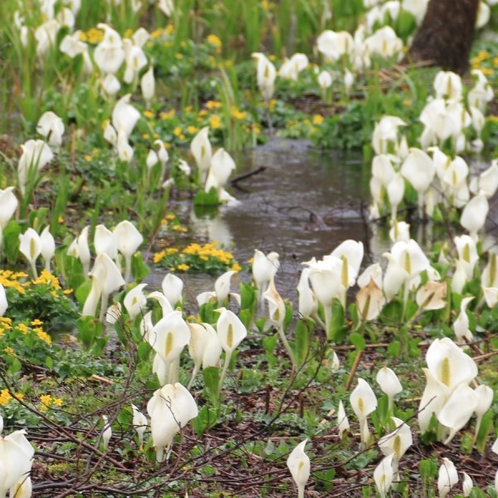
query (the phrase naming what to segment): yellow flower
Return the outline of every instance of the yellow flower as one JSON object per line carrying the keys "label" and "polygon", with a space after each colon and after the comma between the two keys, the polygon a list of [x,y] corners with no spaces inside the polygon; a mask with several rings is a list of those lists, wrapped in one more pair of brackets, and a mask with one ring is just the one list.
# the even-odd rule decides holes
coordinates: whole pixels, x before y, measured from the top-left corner
{"label": "yellow flower", "polygon": [[53,398],[53,404],[59,406],[59,407],[62,406],[63,402],[64,401],[60,398]]}
{"label": "yellow flower", "polygon": [[220,129],[222,125],[221,124],[221,120],[219,116],[217,115],[213,115],[210,120],[210,127],[214,129]]}
{"label": "yellow flower", "polygon": [[28,327],[23,323],[16,325],[16,329],[23,333],[23,334],[27,334],[29,331]]}
{"label": "yellow flower", "polygon": [[73,293],[73,289],[65,289],[63,292],[63,294],[68,295]]}
{"label": "yellow flower", "polygon": [[252,129],[255,134],[258,135],[261,133],[261,128],[258,123],[253,123],[252,125]]}
{"label": "yellow flower", "polygon": [[9,355],[14,356],[15,354],[14,349],[11,347],[6,347],[3,351]]}
{"label": "yellow flower", "polygon": [[53,343],[50,337],[42,328],[38,327],[33,329],[36,334],[38,337],[38,338],[49,344]]}
{"label": "yellow flower", "polygon": [[165,31],[166,35],[170,35],[174,33],[175,32],[175,28],[173,24],[168,24],[164,31]]}
{"label": "yellow flower", "polygon": [[190,125],[187,129],[188,133],[193,134],[197,133],[199,130],[195,126]]}
{"label": "yellow flower", "polygon": [[221,51],[222,46],[222,42],[220,38],[216,35],[214,34],[210,34],[209,36],[208,34],[207,40],[210,44],[214,45],[216,50],[216,53],[220,53]]}
{"label": "yellow flower", "polygon": [[[55,289],[60,289],[60,284],[57,277],[52,274],[45,269],[44,269],[38,278],[38,279],[31,281],[35,285],[41,285],[45,284],[49,285]],[[57,293],[56,295],[53,297],[57,297]]]}
{"label": "yellow flower", "polygon": [[41,395],[40,397],[40,401],[42,405],[41,408],[42,411],[47,411],[52,401],[52,399],[51,395]]}
{"label": "yellow flower", "polygon": [[180,271],[187,271],[190,267],[186,264],[181,264],[177,266],[177,270]]}
{"label": "yellow flower", "polygon": [[43,321],[42,321],[38,319],[35,319],[29,323],[33,326],[39,326],[43,324]]}
{"label": "yellow flower", "polygon": [[182,135],[182,131],[180,127],[177,126],[173,131],[173,134],[178,137],[181,135]]}
{"label": "yellow flower", "polygon": [[247,118],[247,113],[243,111],[238,110],[237,108],[233,107],[231,110],[231,116],[238,120],[243,120]]}
{"label": "yellow flower", "polygon": [[313,117],[313,124],[318,125],[319,125],[324,121],[324,117],[323,116],[319,114],[315,114]]}
{"label": "yellow flower", "polygon": [[162,252],[155,253],[153,257],[153,262],[157,264],[165,255],[165,251],[160,251]]}
{"label": "yellow flower", "polygon": [[7,405],[12,398],[12,397],[9,392],[8,389],[4,389],[0,391],[0,405],[5,406]]}
{"label": "yellow flower", "polygon": [[155,115],[154,112],[153,112],[149,110],[145,110],[143,113],[144,117],[149,118],[154,118]]}
{"label": "yellow flower", "polygon": [[162,30],[163,29],[159,28],[155,30],[150,34],[151,38],[156,38],[160,37],[162,33]]}
{"label": "yellow flower", "polygon": [[159,113],[159,115],[160,119],[165,120],[170,119],[174,117],[176,112],[173,108],[172,110],[166,113],[167,112],[163,112]]}
{"label": "yellow flower", "polygon": [[238,263],[234,263],[231,268],[231,270],[235,271],[239,272],[238,271],[242,270],[242,268]]}
{"label": "yellow flower", "polygon": [[92,157],[91,155],[85,155],[84,158],[87,162],[91,162],[93,158]]}
{"label": "yellow flower", "polygon": [[58,220],[58,223],[62,224],[65,220],[63,216],[59,216],[57,222]]}
{"label": "yellow flower", "polygon": [[222,107],[222,102],[210,100],[206,102],[206,108],[210,110],[215,109]]}
{"label": "yellow flower", "polygon": [[103,36],[104,34],[102,30],[95,28],[91,28],[87,33],[88,41],[89,43],[96,44],[102,41],[103,40]]}
{"label": "yellow flower", "polygon": [[176,53],[175,56],[178,60],[184,59],[182,58],[184,57],[183,54],[179,53]]}

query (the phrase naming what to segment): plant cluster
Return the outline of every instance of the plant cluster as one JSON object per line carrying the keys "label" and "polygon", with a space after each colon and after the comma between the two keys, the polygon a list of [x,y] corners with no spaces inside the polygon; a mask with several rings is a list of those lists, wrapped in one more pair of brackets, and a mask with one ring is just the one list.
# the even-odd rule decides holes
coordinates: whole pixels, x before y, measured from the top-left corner
{"label": "plant cluster", "polygon": [[[141,0],[101,3],[6,0],[8,16],[0,34],[6,48],[0,75],[13,92],[0,94],[8,119],[18,113],[23,120],[2,126],[20,142],[0,141],[0,306],[0,423],[10,434],[0,437],[0,496],[161,496],[223,494],[289,496],[295,482],[300,497],[308,486],[321,493],[389,496],[446,495],[460,482],[463,496],[497,496],[496,420],[496,379],[498,268],[496,253],[483,245],[480,236],[498,180],[497,165],[473,175],[461,152],[494,147],[496,117],[485,117],[492,99],[497,47],[484,43],[472,59],[475,80],[471,85],[448,73],[438,73],[429,96],[434,71],[385,69],[402,58],[404,44],[424,14],[410,2],[209,0],[205,2],[161,0],[147,6]],[[227,187],[237,165],[229,152],[260,143],[272,135],[310,138],[322,147],[363,148],[366,156],[372,155],[372,217],[392,219],[391,246],[384,259],[363,268],[364,245],[348,239],[328,254],[303,263],[295,305],[278,291],[279,254],[256,250],[249,271],[233,284],[242,269],[231,252],[212,241],[190,240],[185,216],[173,212],[172,199],[189,197],[197,210],[238,203]],[[446,222],[448,236],[428,253],[412,237],[402,213],[416,211],[421,219],[428,215]],[[190,271],[217,274],[214,286],[189,302],[178,274]],[[149,254],[156,265],[169,269],[158,290],[148,290]],[[497,8],[483,4],[479,25]],[[470,462],[480,457],[486,472],[478,474]],[[471,235],[456,235],[456,221]]]}

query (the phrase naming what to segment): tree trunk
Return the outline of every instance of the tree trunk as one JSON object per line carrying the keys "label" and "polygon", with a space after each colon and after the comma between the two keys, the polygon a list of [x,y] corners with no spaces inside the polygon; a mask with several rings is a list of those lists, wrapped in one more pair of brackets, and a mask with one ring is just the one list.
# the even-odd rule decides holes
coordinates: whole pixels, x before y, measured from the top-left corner
{"label": "tree trunk", "polygon": [[405,59],[405,62],[423,62],[462,74],[467,71],[469,64],[469,55],[472,44],[478,9],[479,0],[430,0],[425,17],[415,36],[414,40]]}

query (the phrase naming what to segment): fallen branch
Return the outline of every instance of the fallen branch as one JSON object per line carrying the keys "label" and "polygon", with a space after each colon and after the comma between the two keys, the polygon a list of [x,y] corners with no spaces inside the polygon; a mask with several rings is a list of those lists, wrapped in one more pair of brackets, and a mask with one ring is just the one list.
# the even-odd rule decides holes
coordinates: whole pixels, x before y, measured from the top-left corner
{"label": "fallen branch", "polygon": [[249,172],[238,175],[228,182],[231,186],[237,187],[237,183],[253,176],[262,172],[266,170],[266,166],[260,166],[260,167],[250,171]]}

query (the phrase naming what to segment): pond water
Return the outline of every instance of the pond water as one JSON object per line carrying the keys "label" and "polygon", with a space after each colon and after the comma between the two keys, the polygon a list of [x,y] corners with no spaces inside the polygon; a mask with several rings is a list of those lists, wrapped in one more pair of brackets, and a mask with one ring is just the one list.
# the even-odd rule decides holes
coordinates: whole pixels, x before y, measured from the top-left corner
{"label": "pond water", "polygon": [[[208,213],[194,208],[192,201],[182,201],[172,208],[190,221],[194,234],[206,241],[216,241],[231,250],[239,263],[244,264],[252,257],[256,248],[266,253],[276,251],[280,256],[280,267],[275,280],[280,295],[297,302],[297,286],[303,262],[309,261],[312,257],[321,258],[347,238],[363,242],[365,250],[363,268],[375,261],[386,263],[381,254],[391,248],[387,225],[368,222],[370,162],[365,162],[361,153],[323,152],[312,148],[309,142],[275,139],[267,144],[234,156],[237,166],[235,177],[261,170],[226,189],[238,200]],[[412,222],[411,235],[425,249],[431,248],[435,240],[444,240],[450,237],[444,224],[416,224]],[[197,293],[213,289],[214,276],[185,274],[180,276],[185,281],[186,302],[194,305]],[[487,225],[487,237],[482,244],[488,247],[495,244],[498,225],[498,203],[495,199],[492,203]],[[154,273],[148,278],[149,290],[159,288],[165,272]],[[473,159],[470,163],[474,174],[488,166],[490,162]],[[252,276],[243,273],[234,278],[233,289],[237,287],[237,278],[248,282]],[[452,236],[463,232],[455,228]]]}
{"label": "pond water", "polygon": [[[231,249],[237,261],[244,263],[253,257],[255,247],[266,253],[274,251],[279,253],[281,266],[276,278],[277,288],[282,295],[292,299],[297,295],[295,288],[298,282],[302,262],[328,254],[342,241],[350,238],[365,243],[365,263],[371,262],[372,227],[366,222],[368,209],[370,169],[360,154],[348,155],[314,150],[308,142],[275,139],[267,144],[234,156],[237,166],[235,177],[263,168],[260,172],[246,178],[227,188],[238,201],[220,208],[215,215],[194,209],[190,202],[174,207],[188,211],[194,233],[207,241],[216,241]],[[213,279],[202,276],[185,275],[187,301],[203,290],[212,290]],[[386,251],[390,245],[386,232],[375,235],[374,253]],[[159,285],[164,274],[149,277],[150,287]],[[243,280],[249,280],[249,276],[242,275]]]}

